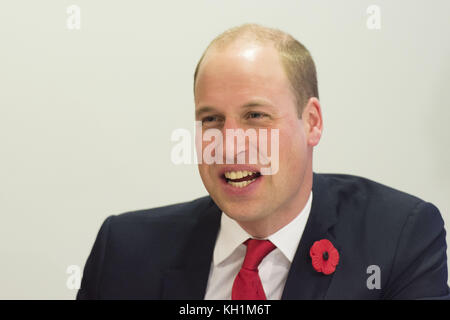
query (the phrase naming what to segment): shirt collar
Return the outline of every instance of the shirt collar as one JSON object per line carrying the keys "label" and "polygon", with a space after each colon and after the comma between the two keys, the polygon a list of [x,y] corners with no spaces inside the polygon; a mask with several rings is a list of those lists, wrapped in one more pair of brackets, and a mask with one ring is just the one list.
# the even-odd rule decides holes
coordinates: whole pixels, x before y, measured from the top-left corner
{"label": "shirt collar", "polygon": [[[302,235],[310,212],[312,200],[312,190],[306,204],[302,211],[289,223],[275,233],[266,238],[272,242],[283,254],[290,262],[292,262]],[[236,221],[223,212],[222,212],[220,229],[214,251],[213,260],[214,265],[216,266],[221,263],[231,255],[243,242],[249,238],[252,238]]]}
{"label": "shirt collar", "polygon": [[311,207],[312,199],[312,191],[311,191],[306,204],[302,211],[289,223],[275,233],[269,236],[268,238],[284,255],[288,259],[291,264],[293,260],[302,235],[307,222]]}
{"label": "shirt collar", "polygon": [[223,212],[222,212],[220,229],[217,241],[215,247],[213,260],[215,267],[229,257],[239,245],[240,245],[246,240],[251,237],[237,222],[229,217]]}

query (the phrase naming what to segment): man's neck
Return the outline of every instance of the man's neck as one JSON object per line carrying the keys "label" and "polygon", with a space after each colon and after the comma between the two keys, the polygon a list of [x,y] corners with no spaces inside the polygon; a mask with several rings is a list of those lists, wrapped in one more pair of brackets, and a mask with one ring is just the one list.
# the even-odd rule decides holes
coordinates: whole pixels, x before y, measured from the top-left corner
{"label": "man's neck", "polygon": [[284,206],[277,209],[277,211],[269,214],[265,217],[257,221],[237,221],[240,226],[249,234],[253,237],[259,239],[267,238],[268,237],[284,227],[297,217],[305,207],[312,190],[312,171],[311,173],[311,177],[304,180],[310,180],[303,184],[295,197]]}

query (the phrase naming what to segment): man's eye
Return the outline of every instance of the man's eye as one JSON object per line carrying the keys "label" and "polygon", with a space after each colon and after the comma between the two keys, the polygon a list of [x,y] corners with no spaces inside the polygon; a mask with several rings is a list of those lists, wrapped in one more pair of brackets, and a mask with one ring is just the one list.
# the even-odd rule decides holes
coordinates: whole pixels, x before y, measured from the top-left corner
{"label": "man's eye", "polygon": [[212,122],[217,120],[217,117],[215,116],[206,116],[208,117],[204,117],[202,120],[202,123],[208,122]]}
{"label": "man's eye", "polygon": [[248,114],[248,117],[251,119],[257,119],[262,118],[266,116],[266,114],[258,112],[252,112]]}

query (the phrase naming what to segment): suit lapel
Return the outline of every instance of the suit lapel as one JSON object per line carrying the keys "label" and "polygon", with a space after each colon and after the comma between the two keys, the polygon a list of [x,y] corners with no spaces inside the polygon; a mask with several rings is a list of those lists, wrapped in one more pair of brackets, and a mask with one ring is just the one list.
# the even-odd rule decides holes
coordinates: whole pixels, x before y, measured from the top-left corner
{"label": "suit lapel", "polygon": [[[337,197],[332,194],[326,180],[323,176],[313,173],[313,188],[312,186],[313,198],[310,214],[306,225],[298,248],[290,269],[282,296],[282,299],[292,300],[301,299],[324,299],[334,274],[326,275],[315,271],[312,266],[309,251],[314,242],[323,239],[329,239],[339,252],[340,248],[333,233],[333,226],[338,222],[337,211]],[[338,264],[335,273],[340,268]]]}
{"label": "suit lapel", "polygon": [[196,225],[188,236],[184,249],[176,263],[164,272],[162,299],[170,299],[174,300],[179,299],[203,299],[206,289],[216,239],[220,225],[221,210],[215,204],[211,199],[208,206],[201,215]]}

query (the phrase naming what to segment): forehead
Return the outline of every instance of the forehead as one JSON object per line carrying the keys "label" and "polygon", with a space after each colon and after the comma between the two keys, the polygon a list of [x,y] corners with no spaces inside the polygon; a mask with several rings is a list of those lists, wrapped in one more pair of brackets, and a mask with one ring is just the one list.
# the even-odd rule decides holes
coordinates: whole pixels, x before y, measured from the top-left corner
{"label": "forehead", "polygon": [[250,94],[272,96],[276,94],[286,94],[289,90],[290,85],[285,73],[278,51],[271,45],[244,42],[240,41],[232,44],[224,48],[211,48],[205,55],[198,72],[195,89],[196,104],[200,103],[205,100],[216,99],[244,98]]}

